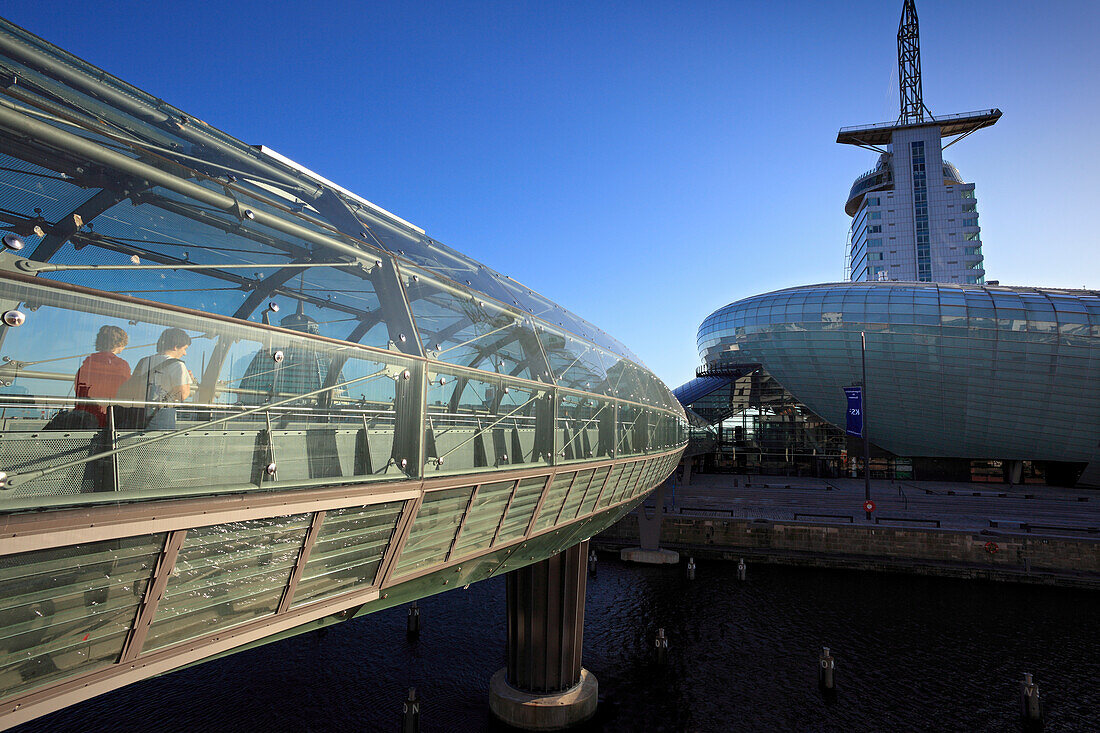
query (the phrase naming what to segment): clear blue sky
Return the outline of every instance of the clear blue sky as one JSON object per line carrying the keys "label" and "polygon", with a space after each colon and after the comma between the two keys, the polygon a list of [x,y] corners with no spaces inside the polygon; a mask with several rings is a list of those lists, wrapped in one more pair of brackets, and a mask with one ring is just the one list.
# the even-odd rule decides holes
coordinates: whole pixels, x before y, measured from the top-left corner
{"label": "clear blue sky", "polygon": [[[794,2],[349,2],[345,3],[203,2],[54,2],[7,4],[1,14],[79,56],[246,141],[267,145],[418,225],[434,236],[553,298],[622,340],[673,388],[690,377],[697,362],[694,337],[700,320],[717,307],[760,291],[841,278],[847,224],[842,205],[853,178],[874,164],[874,154],[834,143],[838,127],[897,118],[895,35],[902,1]],[[919,0],[925,101],[935,114],[1000,106],[1003,120],[948,150],[948,156],[977,188],[988,277],[1003,283],[1100,288],[1096,213],[1100,206],[1100,151],[1095,130],[1100,114],[1100,3]]]}

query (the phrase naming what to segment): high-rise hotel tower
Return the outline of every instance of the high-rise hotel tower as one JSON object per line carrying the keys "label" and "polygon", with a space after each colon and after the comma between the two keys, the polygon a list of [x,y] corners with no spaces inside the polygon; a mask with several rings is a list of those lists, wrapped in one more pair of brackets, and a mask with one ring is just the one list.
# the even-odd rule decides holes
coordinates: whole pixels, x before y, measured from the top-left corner
{"label": "high-rise hotel tower", "polygon": [[844,209],[852,219],[847,247],[846,270],[851,281],[881,280],[959,283],[983,283],[985,274],[974,185],[965,182],[956,167],[943,158],[943,149],[980,129],[993,125],[1002,115],[997,109],[934,117],[922,101],[918,24],[914,0],[905,0],[897,37],[901,110],[898,121],[840,129],[836,142],[855,145],[880,153],[875,167],[854,180]]}

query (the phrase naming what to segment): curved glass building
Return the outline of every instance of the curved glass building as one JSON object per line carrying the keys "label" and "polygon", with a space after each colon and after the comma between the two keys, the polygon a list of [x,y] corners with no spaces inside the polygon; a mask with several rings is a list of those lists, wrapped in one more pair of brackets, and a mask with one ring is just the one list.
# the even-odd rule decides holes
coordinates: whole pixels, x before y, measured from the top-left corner
{"label": "curved glass building", "polygon": [[843,387],[860,382],[862,331],[867,340],[868,426],[871,442],[898,456],[1055,461],[1082,464],[1100,461],[1100,293],[1093,291],[906,282],[824,284],[786,289],[744,299],[723,307],[706,318],[698,331],[699,354],[708,366],[759,364],[801,402],[834,425],[843,426],[846,406]]}
{"label": "curved glass building", "polygon": [[248,145],[8,23],[0,20],[0,562],[0,728],[174,667],[503,574],[571,548],[614,522],[671,473],[686,445],[685,413],[669,390],[622,344],[579,316],[482,263],[433,240],[422,229],[267,149]]}

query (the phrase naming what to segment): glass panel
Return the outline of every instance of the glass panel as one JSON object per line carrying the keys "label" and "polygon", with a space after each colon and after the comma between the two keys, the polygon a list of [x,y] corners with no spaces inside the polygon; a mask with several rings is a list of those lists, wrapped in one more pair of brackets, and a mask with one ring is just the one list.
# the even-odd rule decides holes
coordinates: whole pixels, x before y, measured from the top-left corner
{"label": "glass panel", "polygon": [[[301,486],[314,483],[416,475],[419,447],[421,363],[409,358],[284,332],[50,288],[43,284],[0,279],[0,299],[29,314],[23,326],[5,331],[0,376],[0,469],[8,474],[12,489],[0,496],[0,508],[12,508],[148,498],[262,487]],[[112,458],[93,459],[114,446],[122,451]]]}
{"label": "glass panel", "polygon": [[299,514],[287,516],[228,523],[188,530],[163,598],[160,602],[143,648],[145,652],[222,630],[256,618],[271,615],[276,611],[300,552],[312,514]]}
{"label": "glass panel", "polygon": [[425,475],[446,474],[508,469],[514,466],[530,464],[547,465],[552,457],[552,393],[531,384],[511,382],[487,374],[428,370]]}
{"label": "glass panel", "polygon": [[665,459],[659,459],[652,462],[648,469],[642,484],[638,487],[637,492],[639,493],[647,491],[656,486],[658,482],[658,476],[661,466]]}
{"label": "glass panel", "polygon": [[429,358],[448,363],[531,380],[549,381],[547,366],[529,318],[516,311],[507,310],[478,293],[433,276],[425,271],[405,265],[402,269],[403,281],[419,334]]}
{"label": "glass panel", "polygon": [[565,330],[541,322],[535,327],[555,381],[560,386],[591,393],[613,395],[616,387],[609,378],[608,369],[619,361],[617,357],[592,343],[584,340]]}
{"label": "glass panel", "polygon": [[399,557],[395,573],[399,577],[443,563],[446,559],[456,535],[473,490],[471,486],[428,493],[423,500],[412,528]]}
{"label": "glass panel", "polygon": [[350,591],[361,590],[374,584],[384,554],[393,536],[404,502],[390,502],[381,504],[327,511],[294,595],[293,606],[296,607],[312,601]]}
{"label": "glass panel", "polygon": [[618,503],[624,500],[629,494],[630,489],[638,471],[644,462],[642,461],[637,461],[626,466],[625,470],[621,473],[613,494],[612,503]]}
{"label": "glass panel", "polygon": [[553,526],[565,500],[576,474],[572,472],[564,472],[558,474],[553,481],[538,515],[534,528],[535,532]]}
{"label": "glass panel", "polygon": [[460,557],[476,549],[487,549],[491,544],[516,483],[515,481],[503,481],[479,486],[451,556]]}
{"label": "glass panel", "polygon": [[116,662],[131,629],[165,541],[164,533],[55,548],[0,557],[0,628],[5,629],[0,644],[0,699],[81,673]]}
{"label": "glass panel", "polygon": [[599,509],[605,508],[611,504],[615,490],[625,467],[622,463],[611,467],[611,472],[598,504]]}
{"label": "glass panel", "polygon": [[603,488],[609,472],[611,470],[609,466],[596,469],[579,509],[578,516],[582,516],[592,512]]}
{"label": "glass panel", "polygon": [[615,443],[615,403],[610,400],[569,393],[561,393],[555,436],[555,446],[558,462],[563,463],[588,460],[612,455]]}
{"label": "glass panel", "polygon": [[618,445],[615,453],[616,457],[632,455],[643,452],[644,445],[640,447],[639,444],[644,442],[646,434],[645,425],[645,410],[635,405],[620,403],[618,407],[617,431]]}
{"label": "glass panel", "polygon": [[629,497],[635,497],[645,490],[652,474],[657,459],[651,459],[645,462],[643,466],[639,468],[630,486],[626,495]]}
{"label": "glass panel", "polygon": [[589,470],[579,472],[570,489],[568,496],[564,502],[556,520],[555,524],[571,521],[577,516],[577,511],[582,501],[590,483],[594,469],[587,469]]}
{"label": "glass panel", "polygon": [[548,476],[542,476],[521,480],[501,526],[498,538],[495,544],[505,543],[525,535],[532,515],[540,499],[547,482]]}

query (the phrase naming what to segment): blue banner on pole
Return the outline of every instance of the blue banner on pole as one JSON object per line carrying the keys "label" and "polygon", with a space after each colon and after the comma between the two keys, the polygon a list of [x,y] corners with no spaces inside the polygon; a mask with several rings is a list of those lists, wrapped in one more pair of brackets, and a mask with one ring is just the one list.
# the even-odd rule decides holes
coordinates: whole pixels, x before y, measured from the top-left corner
{"label": "blue banner on pole", "polygon": [[847,412],[846,433],[850,435],[858,436],[862,437],[864,428],[863,411],[863,398],[862,387],[846,387],[844,390],[847,400]]}

